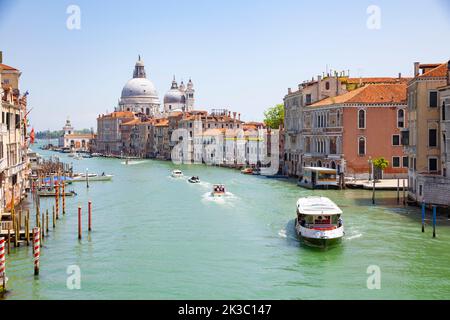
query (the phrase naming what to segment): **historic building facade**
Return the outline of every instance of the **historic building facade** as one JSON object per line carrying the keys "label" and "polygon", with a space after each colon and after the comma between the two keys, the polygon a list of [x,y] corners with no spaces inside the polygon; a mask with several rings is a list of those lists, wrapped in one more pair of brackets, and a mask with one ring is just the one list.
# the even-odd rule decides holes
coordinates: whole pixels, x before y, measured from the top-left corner
{"label": "historic building facade", "polygon": [[5,65],[0,59],[0,100],[2,117],[0,125],[0,197],[1,201],[0,206],[0,213],[11,210],[12,204],[17,205],[25,196],[25,190],[29,188],[28,177],[30,173],[27,153],[29,141],[27,135],[27,122],[26,118],[27,110],[27,93],[21,94],[19,88],[19,80],[22,73],[15,68]]}
{"label": "historic building facade", "polygon": [[63,133],[59,139],[58,144],[59,142],[59,147],[72,150],[70,151],[80,152],[86,152],[90,151],[91,147],[91,142],[94,137],[93,133],[86,134],[82,133],[76,133],[69,119],[67,119],[65,124],[63,128]]}
{"label": "historic building facade", "polygon": [[[367,84],[349,92],[335,97],[324,99],[306,107],[303,112],[304,127],[302,133],[304,149],[302,166],[324,167],[336,169],[348,176],[359,178],[397,178],[406,176],[408,164],[408,159],[404,154],[401,142],[401,130],[406,127],[407,116],[406,99],[406,82],[394,84]],[[376,172],[371,165],[371,161],[382,156],[389,161],[389,167],[382,172]]]}
{"label": "historic building facade", "polygon": [[408,83],[408,92],[409,128],[404,133],[403,142],[405,146],[405,150],[409,157],[410,166],[408,171],[409,183],[409,190],[408,194],[411,199],[418,202],[423,202],[440,205],[449,205],[450,182],[447,176],[448,160],[448,124],[447,115],[449,100],[449,63],[423,64],[416,62],[414,66],[414,78]]}

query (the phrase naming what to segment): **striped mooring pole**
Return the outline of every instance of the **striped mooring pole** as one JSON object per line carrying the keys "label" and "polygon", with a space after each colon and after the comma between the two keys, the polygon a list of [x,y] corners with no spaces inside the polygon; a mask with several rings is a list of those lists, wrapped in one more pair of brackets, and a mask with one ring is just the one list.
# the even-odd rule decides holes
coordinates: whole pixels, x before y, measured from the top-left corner
{"label": "striped mooring pole", "polygon": [[6,290],[6,271],[5,273],[6,268],[6,264],[5,247],[5,239],[6,238],[2,237],[0,239],[0,279],[1,283],[0,284],[2,287],[2,291],[5,292]]}
{"label": "striped mooring pole", "polygon": [[40,248],[40,229],[37,227],[36,226],[33,230],[33,242],[34,262],[34,275],[39,275],[39,268]]}

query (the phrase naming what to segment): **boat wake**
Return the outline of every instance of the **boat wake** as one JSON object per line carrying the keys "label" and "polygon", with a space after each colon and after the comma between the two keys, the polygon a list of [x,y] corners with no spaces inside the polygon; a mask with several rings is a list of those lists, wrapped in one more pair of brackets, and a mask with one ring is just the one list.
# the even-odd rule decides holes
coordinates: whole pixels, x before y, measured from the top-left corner
{"label": "boat wake", "polygon": [[362,234],[360,233],[358,234],[357,234],[347,237],[344,238],[347,240],[351,240],[356,239],[362,237]]}
{"label": "boat wake", "polygon": [[282,238],[287,238],[287,234],[285,229],[281,229],[278,233],[278,235]]}
{"label": "boat wake", "polygon": [[211,202],[220,204],[224,204],[228,202],[227,201],[235,199],[237,199],[237,198],[234,194],[230,192],[226,192],[224,195],[224,196],[219,197],[211,195],[211,192],[206,192],[202,197],[202,201],[207,202]]}
{"label": "boat wake", "polygon": [[145,161],[128,161],[128,163],[125,161],[121,162],[122,165],[136,165],[141,164],[147,162]]}

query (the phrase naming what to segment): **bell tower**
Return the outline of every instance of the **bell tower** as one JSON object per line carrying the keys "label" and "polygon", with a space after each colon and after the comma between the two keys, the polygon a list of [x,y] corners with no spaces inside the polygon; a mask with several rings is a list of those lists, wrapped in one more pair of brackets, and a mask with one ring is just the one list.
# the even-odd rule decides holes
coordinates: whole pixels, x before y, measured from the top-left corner
{"label": "bell tower", "polygon": [[194,85],[191,79],[190,79],[187,85],[187,88],[185,92],[186,98],[186,111],[190,111],[194,110],[195,98],[195,94]]}

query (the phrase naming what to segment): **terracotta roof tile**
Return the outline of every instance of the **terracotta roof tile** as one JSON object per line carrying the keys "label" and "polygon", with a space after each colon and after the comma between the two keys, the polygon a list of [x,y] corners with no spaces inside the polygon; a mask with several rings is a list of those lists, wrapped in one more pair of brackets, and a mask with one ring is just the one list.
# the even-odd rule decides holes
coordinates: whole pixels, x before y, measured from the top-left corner
{"label": "terracotta roof tile", "polygon": [[420,78],[441,77],[445,77],[447,76],[448,68],[448,63],[443,63],[419,76],[417,77]]}
{"label": "terracotta roof tile", "polygon": [[18,70],[10,66],[4,64],[0,64],[0,69],[6,70],[17,71],[18,71]]}
{"label": "terracotta roof tile", "polygon": [[369,84],[344,94],[336,97],[327,98],[317,102],[309,106],[311,108],[336,104],[355,104],[359,103],[364,104],[406,104],[406,83],[402,83],[400,84]]}

